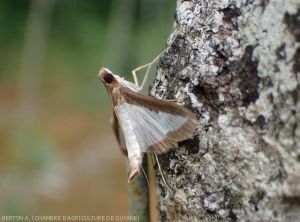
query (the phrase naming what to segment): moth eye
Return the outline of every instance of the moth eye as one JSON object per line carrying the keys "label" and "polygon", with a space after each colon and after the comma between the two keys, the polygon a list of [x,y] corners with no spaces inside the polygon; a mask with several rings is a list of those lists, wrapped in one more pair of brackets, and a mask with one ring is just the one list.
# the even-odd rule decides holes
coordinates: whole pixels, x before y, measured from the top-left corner
{"label": "moth eye", "polygon": [[103,79],[106,83],[110,84],[113,80],[113,75],[109,73],[106,73],[103,75]]}
{"label": "moth eye", "polygon": [[105,68],[101,68],[98,75],[100,77],[101,81],[105,83],[105,84],[109,84],[113,82],[114,78],[114,76],[111,72],[111,71]]}

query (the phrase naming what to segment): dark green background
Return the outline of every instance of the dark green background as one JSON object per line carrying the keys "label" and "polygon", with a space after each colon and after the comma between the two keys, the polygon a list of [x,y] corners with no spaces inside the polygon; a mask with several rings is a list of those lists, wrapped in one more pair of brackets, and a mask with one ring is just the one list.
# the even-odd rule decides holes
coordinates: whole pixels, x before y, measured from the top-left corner
{"label": "dark green background", "polygon": [[[97,79],[98,70],[104,66],[132,81],[130,73],[133,68],[149,62],[166,47],[166,41],[171,30],[175,8],[175,0],[57,0],[52,2],[52,9],[47,7],[49,14],[41,24],[41,28],[28,28],[45,15],[34,8],[36,1],[22,0],[0,0],[0,206],[0,215],[124,215],[127,211],[126,171],[123,157],[119,151],[109,125],[111,113],[110,101],[103,87]],[[45,29],[42,47],[38,47],[38,41],[33,33]],[[32,13],[37,13],[35,21],[28,19]],[[36,0],[42,2],[46,0]]]}

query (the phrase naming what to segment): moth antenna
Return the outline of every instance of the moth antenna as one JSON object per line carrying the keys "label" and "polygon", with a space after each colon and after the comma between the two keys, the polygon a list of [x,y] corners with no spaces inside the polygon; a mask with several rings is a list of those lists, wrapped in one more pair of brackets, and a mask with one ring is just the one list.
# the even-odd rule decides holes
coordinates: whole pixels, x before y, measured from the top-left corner
{"label": "moth antenna", "polygon": [[148,186],[149,188],[150,184],[148,178],[145,171],[144,170],[141,164],[141,168],[146,179]]}
{"label": "moth antenna", "polygon": [[158,165],[159,170],[161,174],[163,181],[167,188],[172,194],[173,192],[173,191],[169,186],[166,181],[163,173],[158,159],[157,154],[154,154],[156,159],[156,161]]}

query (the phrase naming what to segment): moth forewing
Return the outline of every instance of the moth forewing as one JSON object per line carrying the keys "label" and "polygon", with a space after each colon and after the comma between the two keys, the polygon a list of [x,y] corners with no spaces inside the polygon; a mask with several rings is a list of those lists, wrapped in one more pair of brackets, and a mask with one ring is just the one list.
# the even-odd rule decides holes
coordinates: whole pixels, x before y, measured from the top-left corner
{"label": "moth forewing", "polygon": [[138,140],[141,139],[136,135],[135,131],[136,125],[135,127],[136,122],[132,120],[131,114],[130,116],[130,111],[126,106],[127,103],[123,103],[116,106],[114,108],[115,112],[118,117],[120,125],[122,129],[125,139],[125,140],[129,162],[130,169],[129,176],[129,180],[131,180],[139,171],[140,167],[142,163],[143,153],[144,148],[142,142]]}
{"label": "moth forewing", "polygon": [[142,94],[135,93],[127,89],[121,88],[122,94],[126,102],[133,105],[140,107],[152,117],[153,122],[157,122],[156,124],[162,133],[166,135],[167,137],[173,141],[178,142],[185,140],[193,136],[196,130],[199,126],[199,122],[194,114],[183,106],[180,106],[174,102],[158,99],[154,97],[140,95]]}

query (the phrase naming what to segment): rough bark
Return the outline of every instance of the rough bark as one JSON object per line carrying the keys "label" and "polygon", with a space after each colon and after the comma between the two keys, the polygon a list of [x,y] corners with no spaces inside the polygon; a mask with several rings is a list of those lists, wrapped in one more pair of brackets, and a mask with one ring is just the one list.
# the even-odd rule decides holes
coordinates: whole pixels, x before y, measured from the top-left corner
{"label": "rough bark", "polygon": [[152,88],[152,94],[163,99],[175,99],[196,113],[201,125],[197,136],[180,144],[179,149],[160,156],[166,180],[175,193],[168,192],[157,170],[158,185],[160,221],[300,221],[300,129],[299,125],[300,113],[300,89],[299,85],[300,63],[300,0],[276,0],[178,0],[173,31],[169,39],[170,49],[160,59],[157,72],[157,78]]}

